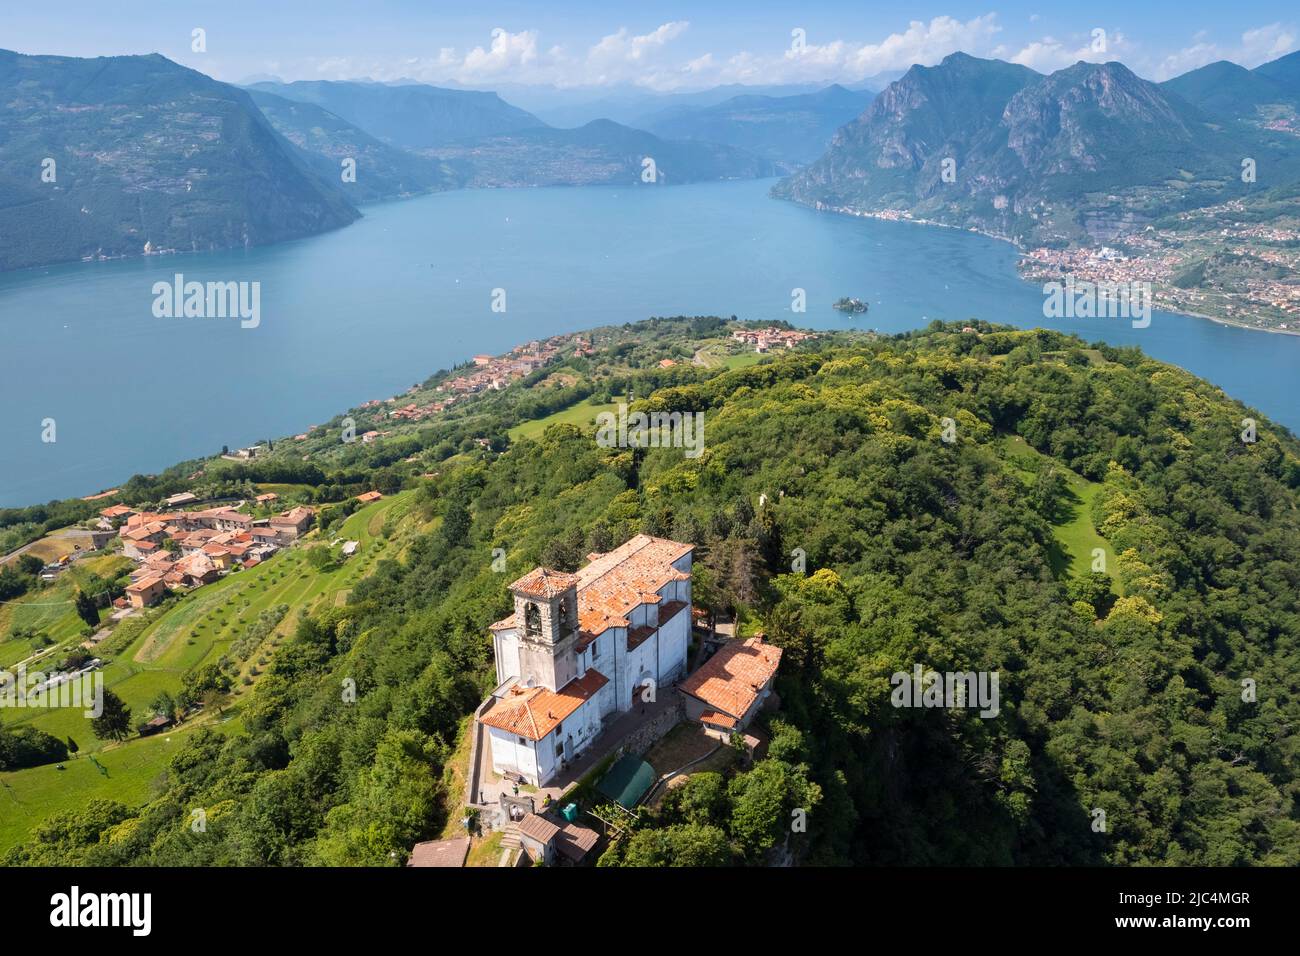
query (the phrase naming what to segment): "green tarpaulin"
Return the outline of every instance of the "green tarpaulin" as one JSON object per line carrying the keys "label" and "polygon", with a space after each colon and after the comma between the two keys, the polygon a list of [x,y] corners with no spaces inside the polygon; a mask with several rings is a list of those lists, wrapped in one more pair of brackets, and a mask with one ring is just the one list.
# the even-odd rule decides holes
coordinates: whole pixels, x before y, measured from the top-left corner
{"label": "green tarpaulin", "polygon": [[634,755],[626,754],[617,760],[597,785],[597,790],[630,811],[646,793],[655,781],[655,771],[650,765]]}

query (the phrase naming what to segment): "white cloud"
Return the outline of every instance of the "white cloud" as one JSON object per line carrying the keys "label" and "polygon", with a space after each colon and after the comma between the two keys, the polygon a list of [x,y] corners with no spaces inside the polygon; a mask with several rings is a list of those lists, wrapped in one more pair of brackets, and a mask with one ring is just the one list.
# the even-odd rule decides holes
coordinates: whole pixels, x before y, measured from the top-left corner
{"label": "white cloud", "polygon": [[[334,79],[368,77],[382,81],[408,78],[433,83],[455,83],[489,89],[502,84],[539,84],[567,87],[635,85],[658,90],[698,88],[727,83],[757,84],[857,82],[880,73],[902,72],[914,64],[933,65],[955,51],[1010,60],[1047,74],[1080,61],[1100,62],[1120,59],[1142,75],[1163,79],[1223,57],[1250,67],[1296,49],[1297,37],[1295,28],[1274,24],[1246,31],[1237,43],[1222,47],[1202,33],[1193,37],[1189,46],[1171,53],[1148,52],[1117,29],[1107,30],[1104,48],[1097,48],[1091,30],[1065,37],[1044,36],[1028,41],[997,43],[1002,29],[994,12],[964,20],[945,15],[913,22],[875,42],[851,41],[836,37],[806,36],[802,45],[766,51],[684,51],[679,41],[690,29],[688,21],[668,21],[641,35],[622,27],[585,47],[543,46],[538,30],[493,30],[489,43],[465,49],[441,48],[436,55],[393,60],[342,57],[308,61],[296,72]],[[285,63],[283,70],[292,75],[295,68]]]}
{"label": "white cloud", "polygon": [[1294,26],[1275,23],[1245,31],[1236,45],[1223,46],[1209,41],[1203,33],[1195,35],[1193,44],[1164,57],[1153,70],[1156,79],[1164,80],[1219,60],[1229,60],[1250,69],[1293,51],[1297,46],[1297,33]]}
{"label": "white cloud", "polygon": [[998,55],[1042,73],[1050,73],[1081,61],[1097,63],[1128,59],[1134,49],[1123,33],[1096,28],[1101,34],[1090,31],[1086,37],[1074,38],[1067,42],[1049,36],[1029,43],[1013,54],[1001,47],[996,51]]}
{"label": "white cloud", "polygon": [[780,63],[763,64],[777,75],[771,82],[809,81],[827,79],[857,81],[881,72],[906,69],[914,64],[933,65],[957,50],[978,54],[986,52],[993,38],[1001,29],[996,20],[996,14],[991,13],[963,22],[948,16],[935,17],[930,22],[911,21],[905,31],[893,33],[878,43],[855,44],[837,40],[821,45],[810,43],[801,52],[792,49],[785,52]]}
{"label": "white cloud", "polygon": [[491,44],[463,51],[443,47],[435,57],[413,57],[397,62],[341,57],[311,61],[310,72],[319,77],[345,79],[365,76],[381,81],[408,78],[432,82],[454,81],[466,85],[487,85],[495,82],[546,84],[564,87],[629,83],[661,90],[729,83],[781,83],[839,81],[857,81],[885,71],[904,70],[917,62],[929,66],[958,50],[986,56],[1000,27],[993,13],[963,21],[947,16],[909,23],[907,28],[872,44],[832,38],[818,44],[813,36],[802,48],[763,53],[744,51],[720,56],[710,51],[682,60],[672,43],[688,31],[688,21],[669,21],[639,36],[622,27],[575,54],[558,45],[543,50],[537,30],[493,30]]}

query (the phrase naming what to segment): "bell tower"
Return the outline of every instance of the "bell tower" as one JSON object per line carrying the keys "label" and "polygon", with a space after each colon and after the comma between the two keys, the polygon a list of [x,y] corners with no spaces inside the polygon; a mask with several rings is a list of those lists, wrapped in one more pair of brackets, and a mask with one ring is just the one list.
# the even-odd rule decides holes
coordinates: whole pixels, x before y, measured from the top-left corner
{"label": "bell tower", "polygon": [[525,686],[543,686],[555,692],[578,676],[575,648],[578,636],[577,593],[578,576],[538,567],[509,586],[514,598],[516,628],[519,644],[519,682]]}

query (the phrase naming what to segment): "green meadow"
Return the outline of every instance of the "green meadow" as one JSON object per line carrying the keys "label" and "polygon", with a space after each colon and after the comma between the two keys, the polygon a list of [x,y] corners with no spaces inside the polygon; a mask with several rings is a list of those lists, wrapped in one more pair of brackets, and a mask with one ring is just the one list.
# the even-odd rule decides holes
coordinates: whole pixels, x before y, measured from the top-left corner
{"label": "green meadow", "polygon": [[1067,468],[1059,462],[1043,455],[1017,435],[1001,437],[1001,447],[1017,476],[1031,487],[1039,468],[1049,464],[1064,476],[1067,489],[1065,500],[1051,523],[1056,541],[1049,557],[1053,572],[1059,577],[1067,573],[1076,577],[1091,573],[1093,549],[1100,548],[1104,551],[1107,571],[1116,592],[1122,595],[1121,585],[1112,570],[1117,567],[1113,548],[1094,528],[1091,517],[1092,505],[1101,486]]}
{"label": "green meadow", "polygon": [[565,423],[580,426],[590,426],[594,429],[596,416],[603,412],[617,412],[618,403],[592,405],[585,399],[542,418],[521,423],[508,430],[508,436],[511,441],[539,438],[550,425]]}
{"label": "green meadow", "polygon": [[[106,685],[131,708],[133,724],[145,716],[159,692],[177,693],[187,672],[220,660],[262,612],[283,603],[291,608],[272,633],[238,668],[232,695],[233,706],[217,719],[227,721],[295,624],[300,610],[338,601],[385,556],[395,556],[414,529],[400,520],[409,508],[411,492],[402,492],[359,509],[331,534],[335,555],[342,540],[359,541],[359,554],[325,571],[316,571],[308,561],[306,549],[330,544],[317,533],[252,569],[231,572],[218,581],[146,611],[147,626],[101,670]],[[96,739],[82,710],[66,708],[0,709],[0,720],[10,724],[27,723],[62,739],[71,737],[81,749],[78,758],[64,762],[64,771],[49,765],[0,774],[0,852],[4,851],[49,814],[82,805],[86,800],[106,796],[131,805],[147,798],[150,783],[163,773],[181,735],[214,718],[198,715],[168,734],[111,744]],[[81,624],[70,604],[50,612],[51,636],[59,640],[58,627],[68,631],[63,645],[49,657],[57,662],[78,643]],[[109,771],[106,777],[89,759],[92,755]],[[56,588],[40,592],[47,604]],[[29,650],[14,657],[13,662],[28,656]]]}

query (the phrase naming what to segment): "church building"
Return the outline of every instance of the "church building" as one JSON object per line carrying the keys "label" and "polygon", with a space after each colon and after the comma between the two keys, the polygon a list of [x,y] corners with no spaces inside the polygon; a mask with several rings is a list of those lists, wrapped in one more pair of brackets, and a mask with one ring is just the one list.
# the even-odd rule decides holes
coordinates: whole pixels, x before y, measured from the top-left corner
{"label": "church building", "polygon": [[490,743],[492,768],[499,774],[513,773],[534,786],[543,786],[596,739],[605,723],[685,675],[690,631],[692,545],[640,534],[609,553],[588,555],[589,563],[574,575],[538,567],[508,586],[514,597],[514,614],[491,626],[498,682],[489,706],[479,715]]}

